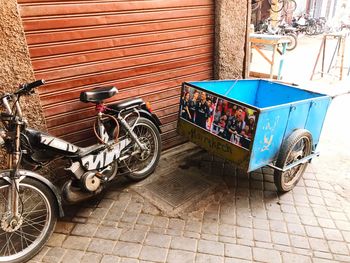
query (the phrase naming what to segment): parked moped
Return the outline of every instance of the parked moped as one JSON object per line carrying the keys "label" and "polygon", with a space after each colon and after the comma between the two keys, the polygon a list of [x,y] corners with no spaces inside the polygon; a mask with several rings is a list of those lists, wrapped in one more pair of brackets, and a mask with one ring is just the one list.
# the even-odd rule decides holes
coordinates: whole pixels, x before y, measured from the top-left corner
{"label": "parked moped", "polygon": [[[13,93],[4,94],[0,100],[5,112],[1,112],[0,119],[3,124],[4,128],[0,130],[0,144],[5,148],[8,155],[8,169],[0,172],[0,262],[24,262],[34,256],[43,246],[50,237],[54,229],[58,216],[63,216],[62,202],[75,203],[97,195],[122,171],[130,178],[137,181],[145,178],[153,172],[159,161],[161,151],[160,122],[156,115],[152,114],[147,104],[141,99],[131,99],[106,106],[103,101],[113,96],[119,91],[114,87],[104,87],[80,93],[80,98],[82,102],[95,104],[97,113],[93,130],[99,142],[89,147],[81,147],[37,130],[27,127],[27,122],[23,116],[20,101],[21,96],[31,94],[36,87],[43,85],[44,81],[40,80],[32,83],[21,85],[19,90]],[[61,192],[46,178],[35,172],[21,168],[24,163],[29,164],[35,168],[42,167],[56,159],[63,159],[68,163],[65,169],[70,176]]]}

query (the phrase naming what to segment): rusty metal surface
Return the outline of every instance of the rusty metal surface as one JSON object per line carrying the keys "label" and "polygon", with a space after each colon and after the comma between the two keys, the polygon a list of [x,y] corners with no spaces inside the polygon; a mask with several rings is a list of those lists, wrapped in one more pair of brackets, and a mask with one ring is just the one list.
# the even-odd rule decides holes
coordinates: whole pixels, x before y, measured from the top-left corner
{"label": "rusty metal surface", "polygon": [[78,100],[79,95],[82,90],[105,85],[116,85],[121,92],[108,103],[134,96],[142,97],[152,103],[154,111],[160,118],[163,124],[163,141],[166,148],[180,142],[175,130],[180,88],[182,81],[212,79],[213,67],[212,69],[214,33],[214,0],[175,0],[165,1],[161,0],[139,1],[82,1],[18,0],[19,8],[36,78],[47,79],[47,84],[39,90],[49,131],[55,135],[73,142],[81,142],[91,137],[91,126],[94,114],[93,107]]}

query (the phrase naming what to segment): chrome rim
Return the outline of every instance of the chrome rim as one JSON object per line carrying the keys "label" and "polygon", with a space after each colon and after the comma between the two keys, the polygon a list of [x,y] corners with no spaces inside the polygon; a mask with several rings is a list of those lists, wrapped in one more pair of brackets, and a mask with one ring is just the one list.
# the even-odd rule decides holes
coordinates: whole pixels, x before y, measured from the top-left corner
{"label": "chrome rim", "polygon": [[[126,162],[127,167],[130,171],[135,174],[141,174],[147,171],[152,167],[155,162],[157,158],[158,152],[158,144],[157,135],[155,131],[153,130],[151,126],[146,123],[137,123],[133,130],[142,144],[146,146],[147,150],[141,151],[139,149],[140,153],[136,155],[129,158]],[[137,144],[135,144],[135,150],[139,148]]]}
{"label": "chrome rim", "polygon": [[[289,153],[286,159],[286,162],[284,166],[287,166],[303,158],[311,153],[311,142],[309,138],[305,136],[305,137],[300,138],[300,140],[296,142],[294,146]],[[304,171],[306,167],[307,163],[305,163],[297,166],[289,170],[284,172],[282,177],[286,186],[290,186],[292,185],[297,181]]]}
{"label": "chrome rim", "polygon": [[2,224],[0,228],[0,262],[5,262],[18,259],[33,251],[44,238],[49,227],[52,211],[48,200],[44,193],[35,186],[24,183],[19,183],[19,197],[20,195],[19,207],[20,217],[22,221],[19,226],[15,227],[18,229],[11,229],[15,231],[10,231],[3,226],[9,226],[5,221],[9,214],[7,213],[8,193],[8,187],[11,185],[6,185],[0,186],[0,216]]}

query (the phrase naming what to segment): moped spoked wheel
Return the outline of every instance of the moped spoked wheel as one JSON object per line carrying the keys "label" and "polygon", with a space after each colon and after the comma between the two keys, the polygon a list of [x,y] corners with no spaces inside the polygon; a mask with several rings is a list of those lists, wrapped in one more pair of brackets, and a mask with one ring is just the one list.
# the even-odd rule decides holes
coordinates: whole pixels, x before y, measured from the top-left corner
{"label": "moped spoked wheel", "polygon": [[7,181],[0,179],[0,219],[1,223],[0,230],[0,262],[14,263],[21,262],[25,262],[38,253],[50,237],[54,229],[57,219],[57,214],[58,210],[56,202],[52,193],[45,185],[38,181],[30,178],[24,178],[19,184],[18,194],[19,192],[18,216],[12,216],[7,208],[9,199],[8,196],[10,185]]}
{"label": "moped spoked wheel", "polygon": [[[139,181],[145,178],[151,174],[154,170],[158,164],[161,152],[161,138],[158,130],[154,123],[146,118],[140,117],[137,122],[133,130],[137,136],[141,143],[142,143],[146,146],[147,150],[143,151],[140,150],[140,153],[132,156],[125,161],[125,164],[129,172],[127,175],[129,178],[135,181]],[[133,147],[133,151],[137,151],[139,148],[136,142]]]}
{"label": "moped spoked wheel", "polygon": [[[283,144],[279,154],[275,165],[278,167],[283,168],[311,154],[312,148],[312,137],[310,133],[306,130],[302,129],[298,129],[291,134]],[[293,189],[298,182],[302,176],[306,168],[308,163],[304,163],[284,172],[279,171],[275,169],[274,176],[274,182],[276,186],[278,191],[283,192],[287,192]]]}

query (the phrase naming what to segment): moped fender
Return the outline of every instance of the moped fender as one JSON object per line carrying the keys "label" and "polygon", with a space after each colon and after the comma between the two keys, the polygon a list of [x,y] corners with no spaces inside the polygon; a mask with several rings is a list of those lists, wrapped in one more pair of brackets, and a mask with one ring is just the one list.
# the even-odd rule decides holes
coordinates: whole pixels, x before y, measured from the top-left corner
{"label": "moped fender", "polygon": [[[16,173],[18,173],[20,177],[20,181],[24,179],[25,177],[29,177],[39,181],[46,185],[51,191],[54,195],[56,199],[59,211],[59,216],[62,217],[64,216],[64,211],[63,211],[61,194],[60,193],[56,186],[53,184],[47,179],[41,175],[33,172],[31,171],[21,169]],[[10,174],[11,170],[2,170],[4,171],[0,171],[0,178],[1,178],[9,182],[10,182]]]}
{"label": "moped fender", "polygon": [[158,129],[161,134],[161,130],[160,127],[162,124],[160,120],[159,119],[156,114],[151,113],[147,110],[141,109],[139,109],[140,116],[148,119],[153,122]]}

